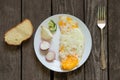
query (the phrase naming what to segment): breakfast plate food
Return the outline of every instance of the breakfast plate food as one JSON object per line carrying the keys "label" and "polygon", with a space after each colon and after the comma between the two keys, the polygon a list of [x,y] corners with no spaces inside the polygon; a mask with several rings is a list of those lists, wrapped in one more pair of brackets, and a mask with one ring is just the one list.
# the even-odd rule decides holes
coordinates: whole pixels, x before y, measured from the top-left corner
{"label": "breakfast plate food", "polygon": [[58,72],[67,72],[72,71],[78,68],[85,63],[85,62],[90,54],[91,49],[92,45],[92,41],[90,33],[86,25],[79,19],[74,16],[67,14],[58,14],[50,17],[43,21],[39,26],[35,34],[34,41],[34,49],[37,57],[42,64],[49,69]]}

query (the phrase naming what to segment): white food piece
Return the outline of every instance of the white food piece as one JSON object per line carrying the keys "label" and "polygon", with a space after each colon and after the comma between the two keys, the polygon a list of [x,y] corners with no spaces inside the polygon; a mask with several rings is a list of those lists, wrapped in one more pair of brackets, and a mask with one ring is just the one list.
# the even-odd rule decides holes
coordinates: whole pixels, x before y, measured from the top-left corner
{"label": "white food piece", "polygon": [[52,62],[55,58],[55,52],[50,51],[49,53],[48,51],[48,53],[45,57],[48,62]]}
{"label": "white food piece", "polygon": [[42,39],[47,40],[51,40],[53,37],[52,33],[50,31],[47,27],[43,27],[42,25],[41,30],[41,35]]}
{"label": "white food piece", "polygon": [[46,41],[42,41],[40,45],[40,49],[43,50],[48,50],[50,47],[50,43]]}

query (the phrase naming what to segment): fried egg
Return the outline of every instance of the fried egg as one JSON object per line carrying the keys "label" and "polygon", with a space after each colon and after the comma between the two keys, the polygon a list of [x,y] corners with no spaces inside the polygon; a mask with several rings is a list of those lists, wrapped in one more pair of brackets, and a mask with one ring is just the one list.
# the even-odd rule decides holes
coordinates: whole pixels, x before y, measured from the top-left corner
{"label": "fried egg", "polygon": [[82,57],[82,56],[84,49],[84,36],[80,30],[78,25],[77,21],[73,20],[71,17],[67,16],[60,16],[59,22],[58,22],[60,29],[61,32],[60,39],[59,55],[61,63],[61,68],[64,70],[71,70],[77,66],[78,66],[79,63]]}

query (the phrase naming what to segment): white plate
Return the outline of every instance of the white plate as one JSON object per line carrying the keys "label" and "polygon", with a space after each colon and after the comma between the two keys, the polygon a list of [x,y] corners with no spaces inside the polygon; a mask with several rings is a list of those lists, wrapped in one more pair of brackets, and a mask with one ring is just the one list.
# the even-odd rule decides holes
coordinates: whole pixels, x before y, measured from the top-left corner
{"label": "white plate", "polygon": [[59,46],[60,30],[57,24],[57,29],[56,33],[55,33],[53,38],[52,43],[50,50],[52,50],[56,52],[56,59],[52,62],[47,62],[45,58],[45,55],[42,54],[39,47],[41,40],[41,34],[40,32],[41,26],[48,26],[48,22],[52,19],[55,23],[58,23],[59,16],[63,16],[64,15],[69,16],[77,21],[79,26],[81,27],[79,27],[83,34],[85,38],[85,47],[84,52],[82,58],[82,59],[77,67],[72,70],[75,70],[76,69],[85,63],[85,62],[88,58],[88,57],[90,54],[91,49],[92,45],[92,41],[90,33],[86,25],[79,19],[74,16],[67,14],[56,14],[58,15],[54,15],[48,18],[41,23],[38,28],[35,34],[34,41],[34,49],[37,57],[42,64],[49,69],[57,72],[70,72],[68,71],[62,70],[60,66],[59,55],[58,56],[59,52],[58,54]]}

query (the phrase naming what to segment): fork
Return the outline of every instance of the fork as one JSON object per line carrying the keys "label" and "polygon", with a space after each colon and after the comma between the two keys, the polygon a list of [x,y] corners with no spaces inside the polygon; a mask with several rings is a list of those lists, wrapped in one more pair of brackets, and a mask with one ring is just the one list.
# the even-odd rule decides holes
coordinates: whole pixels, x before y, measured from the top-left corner
{"label": "fork", "polygon": [[101,64],[101,69],[105,69],[106,67],[106,61],[104,49],[104,40],[103,42],[104,39],[103,30],[106,25],[106,10],[104,6],[100,6],[99,8],[98,6],[98,10],[97,21],[97,26],[100,28],[101,32],[101,52],[100,56]]}

